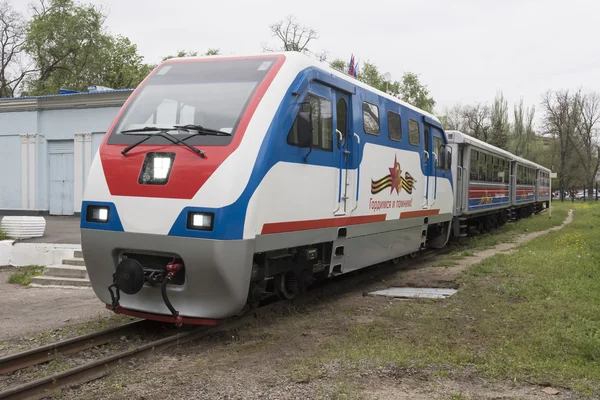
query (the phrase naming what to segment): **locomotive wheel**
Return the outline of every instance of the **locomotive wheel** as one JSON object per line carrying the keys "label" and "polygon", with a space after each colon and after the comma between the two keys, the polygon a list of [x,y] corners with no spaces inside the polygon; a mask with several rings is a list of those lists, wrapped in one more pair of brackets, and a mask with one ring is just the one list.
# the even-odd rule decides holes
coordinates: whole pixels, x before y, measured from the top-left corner
{"label": "locomotive wheel", "polygon": [[277,294],[283,299],[293,299],[296,295],[300,293],[300,280],[297,274],[293,270],[283,274],[279,274],[277,277],[276,286]]}

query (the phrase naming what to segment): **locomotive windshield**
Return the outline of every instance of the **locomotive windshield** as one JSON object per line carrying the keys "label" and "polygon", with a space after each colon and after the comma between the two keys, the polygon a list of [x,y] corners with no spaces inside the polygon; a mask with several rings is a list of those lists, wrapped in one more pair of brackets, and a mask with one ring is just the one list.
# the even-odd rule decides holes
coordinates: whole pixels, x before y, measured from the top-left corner
{"label": "locomotive windshield", "polygon": [[[129,105],[111,133],[107,144],[130,144],[139,141],[139,136],[121,134],[121,132],[145,127],[170,128],[176,125],[199,125],[209,129],[232,134],[228,136],[195,136],[185,142],[194,145],[228,145],[234,136],[242,114],[255,91],[274,63],[276,59],[264,58],[255,59],[231,59],[176,62],[164,65],[149,78]],[[169,143],[166,139],[156,136],[144,142],[150,144]],[[195,133],[174,130],[169,133],[181,139]]]}

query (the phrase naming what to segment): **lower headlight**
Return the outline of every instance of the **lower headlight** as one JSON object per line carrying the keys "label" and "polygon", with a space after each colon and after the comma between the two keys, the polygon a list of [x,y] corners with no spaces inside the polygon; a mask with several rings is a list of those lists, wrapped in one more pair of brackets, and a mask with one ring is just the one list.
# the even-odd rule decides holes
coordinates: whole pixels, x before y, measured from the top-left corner
{"label": "lower headlight", "polygon": [[108,222],[109,216],[109,208],[102,206],[88,206],[86,213],[86,222],[99,222],[103,223]]}
{"label": "lower headlight", "polygon": [[214,221],[214,214],[210,213],[195,212],[191,212],[188,214],[187,227],[188,229],[205,230],[212,230]]}

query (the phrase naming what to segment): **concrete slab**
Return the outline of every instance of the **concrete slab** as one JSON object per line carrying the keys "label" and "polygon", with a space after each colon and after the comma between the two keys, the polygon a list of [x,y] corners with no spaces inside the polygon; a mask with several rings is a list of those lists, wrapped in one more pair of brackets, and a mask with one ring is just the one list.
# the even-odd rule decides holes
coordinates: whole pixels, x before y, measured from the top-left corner
{"label": "concrete slab", "polygon": [[80,225],[80,217],[72,216],[44,216],[46,222],[46,226],[44,236],[40,238],[36,238],[20,240],[17,242],[22,243],[41,243],[64,244],[81,244]]}
{"label": "concrete slab", "polygon": [[428,298],[441,299],[449,297],[458,291],[454,289],[442,288],[412,288],[404,287],[400,288],[396,287],[369,293],[370,295],[377,296],[383,296],[395,298]]}
{"label": "concrete slab", "polygon": [[62,261],[63,266],[64,265],[79,266],[85,266],[85,262],[83,258],[67,258]]}
{"label": "concrete slab", "polygon": [[53,265],[45,267],[44,272],[44,276],[50,276],[59,278],[62,277],[67,278],[71,278],[88,279],[87,271],[85,266],[54,265]]}
{"label": "concrete slab", "polygon": [[70,287],[78,287],[91,288],[91,284],[88,279],[74,278],[57,277],[49,276],[38,276],[34,277],[30,280],[32,288],[33,287],[47,286],[56,287],[60,286],[63,287],[65,286]]}
{"label": "concrete slab", "polygon": [[35,265],[44,266],[62,264],[64,259],[72,258],[75,251],[81,249],[80,244],[58,244],[36,243],[27,243],[8,241],[0,241],[0,266],[4,265],[19,266]]}

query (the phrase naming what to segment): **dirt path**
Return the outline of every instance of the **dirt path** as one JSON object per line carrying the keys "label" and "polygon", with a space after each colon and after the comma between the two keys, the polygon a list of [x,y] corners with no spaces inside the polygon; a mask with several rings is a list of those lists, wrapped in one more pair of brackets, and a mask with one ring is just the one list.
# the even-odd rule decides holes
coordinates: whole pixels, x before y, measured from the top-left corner
{"label": "dirt path", "polygon": [[[463,271],[470,267],[479,263],[488,258],[501,253],[511,254],[516,247],[550,232],[561,229],[573,221],[573,210],[570,210],[566,218],[561,225],[542,231],[535,232],[515,237],[513,242],[509,243],[502,243],[488,249],[476,252],[471,256],[456,261],[456,265],[447,267],[439,267],[435,266],[439,260],[419,266],[418,269],[410,270],[401,276],[401,282],[395,282],[403,285],[401,286],[428,287],[438,287],[453,286],[452,284]],[[441,259],[446,258],[442,256]]]}
{"label": "dirt path", "polygon": [[16,268],[0,270],[0,341],[27,337],[42,332],[63,327],[78,322],[83,322],[103,314],[108,316],[109,312],[104,308],[91,289],[36,288],[29,288],[19,285],[7,283],[10,275]]}
{"label": "dirt path", "polygon": [[64,394],[63,399],[115,399],[126,398],[149,399],[364,399],[462,399],[470,398],[499,399],[573,399],[576,395],[562,389],[555,395],[545,394],[540,387],[509,382],[491,383],[477,377],[453,378],[439,378],[418,370],[378,369],[365,373],[363,369],[343,375],[348,382],[340,382],[338,372],[345,361],[339,360],[322,366],[316,375],[301,369],[304,361],[318,358],[327,342],[335,339],[335,335],[367,321],[392,303],[388,298],[363,296],[362,292],[381,289],[396,285],[418,285],[424,287],[452,286],[462,271],[496,254],[513,251],[517,246],[553,230],[559,229],[572,221],[572,210],[562,225],[545,231],[518,236],[513,243],[501,244],[456,261],[456,265],[445,267],[436,266],[440,259],[428,261],[408,270],[395,271],[383,280],[350,288],[343,295],[331,296],[306,308],[292,308],[288,315],[278,315],[261,321],[254,326],[201,341],[185,348],[179,348],[153,362],[146,362],[124,366],[105,380],[96,381]]}

